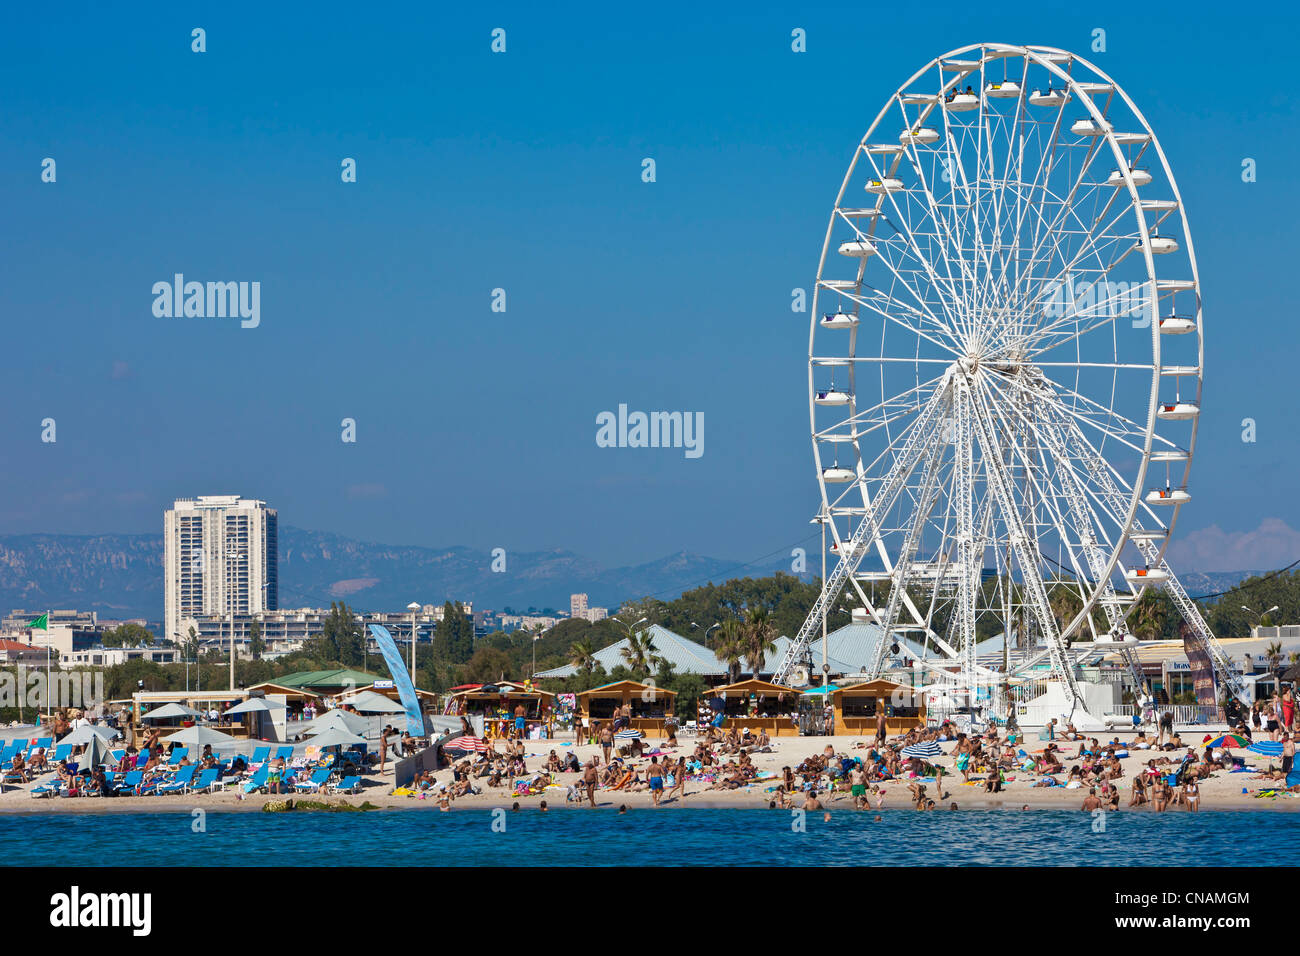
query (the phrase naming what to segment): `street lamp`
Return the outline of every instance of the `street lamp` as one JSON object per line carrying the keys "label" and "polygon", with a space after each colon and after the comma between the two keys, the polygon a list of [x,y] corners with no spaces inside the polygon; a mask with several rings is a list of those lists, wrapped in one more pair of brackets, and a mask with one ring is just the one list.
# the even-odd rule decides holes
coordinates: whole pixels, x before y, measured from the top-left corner
{"label": "street lamp", "polygon": [[1241,605],[1242,610],[1256,617],[1256,622],[1251,631],[1257,630],[1262,624],[1263,619],[1273,613],[1279,610],[1279,606],[1275,605],[1262,613],[1256,611],[1245,605]]}
{"label": "street lamp", "polygon": [[412,683],[414,684],[416,672],[415,657],[415,646],[417,634],[417,614],[421,607],[419,603],[412,601],[407,606],[407,610],[411,611],[412,621],[412,631],[410,661],[410,666]]}
{"label": "street lamp", "polygon": [[[707,646],[709,635],[713,629],[721,628],[721,623],[716,622],[706,629],[703,636],[703,643]],[[691,627],[697,629],[701,626],[697,622],[691,622]]]}

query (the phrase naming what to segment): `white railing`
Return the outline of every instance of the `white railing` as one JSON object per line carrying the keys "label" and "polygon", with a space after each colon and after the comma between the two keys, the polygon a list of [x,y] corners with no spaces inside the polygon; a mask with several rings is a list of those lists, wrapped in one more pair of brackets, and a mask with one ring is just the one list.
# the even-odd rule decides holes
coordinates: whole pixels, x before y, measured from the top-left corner
{"label": "white railing", "polygon": [[[1158,714],[1173,710],[1175,729],[1182,727],[1226,723],[1218,706],[1188,705],[1157,705],[1155,709]],[[1118,716],[1135,716],[1136,708],[1135,704],[1119,704],[1107,711]]]}

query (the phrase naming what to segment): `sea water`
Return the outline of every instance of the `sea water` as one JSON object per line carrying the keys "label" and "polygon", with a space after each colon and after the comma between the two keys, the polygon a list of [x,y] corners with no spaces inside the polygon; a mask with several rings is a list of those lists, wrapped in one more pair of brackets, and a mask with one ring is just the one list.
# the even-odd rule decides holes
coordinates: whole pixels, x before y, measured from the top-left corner
{"label": "sea water", "polygon": [[0,814],[0,863],[11,866],[245,866],[329,866],[351,863],[421,866],[786,865],[819,866],[871,865],[1222,866],[1268,865],[1295,858],[1300,849],[1300,817],[1278,811],[1116,812],[1099,815],[1073,810],[884,810],[878,823],[874,812],[834,811],[826,822],[822,814],[760,809],[616,809],[540,811],[533,805],[515,812],[507,809],[401,810],[331,813],[301,811],[273,814],[256,812],[62,813]]}

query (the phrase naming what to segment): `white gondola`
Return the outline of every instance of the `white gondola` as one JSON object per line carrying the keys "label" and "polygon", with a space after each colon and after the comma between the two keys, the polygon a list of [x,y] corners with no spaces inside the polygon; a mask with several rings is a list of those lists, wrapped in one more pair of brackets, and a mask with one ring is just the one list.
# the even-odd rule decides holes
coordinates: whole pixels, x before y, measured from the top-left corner
{"label": "white gondola", "polygon": [[1197,327],[1195,320],[1186,316],[1170,315],[1160,319],[1158,325],[1161,334],[1176,335],[1188,334],[1195,331]]}
{"label": "white gondola", "polygon": [[[1135,186],[1139,187],[1147,185],[1152,181],[1152,174],[1146,169],[1131,168],[1129,171]],[[1121,187],[1126,185],[1124,174],[1123,170],[1115,169],[1110,174],[1106,182],[1109,186]]]}
{"label": "white gondola", "polygon": [[[1179,246],[1176,240],[1171,237],[1159,236],[1154,235],[1149,237],[1150,248],[1153,255],[1158,255],[1169,254],[1178,251]],[[1142,245],[1140,239],[1135,247],[1140,249]]]}
{"label": "white gondola", "polygon": [[927,145],[937,142],[940,138],[938,131],[932,128],[918,126],[900,133],[900,143]]}
{"label": "white gondola", "polygon": [[1131,633],[1124,632],[1119,634],[1098,634],[1093,645],[1098,648],[1129,648],[1138,646],[1141,642]]}
{"label": "white gondola", "polygon": [[840,406],[849,404],[850,400],[850,395],[846,392],[833,388],[827,389],[823,389],[815,391],[815,403],[824,406]]}
{"label": "white gondola", "polygon": [[841,483],[853,481],[856,477],[855,471],[849,468],[838,466],[834,466],[823,469],[822,474],[823,480],[828,483]]}
{"label": "white gondola", "polygon": [[1154,450],[1151,455],[1150,459],[1152,463],[1177,463],[1186,462],[1190,456],[1187,450],[1179,448],[1165,448],[1167,449]]}
{"label": "white gondola", "polygon": [[1175,377],[1194,376],[1200,373],[1200,367],[1195,365],[1162,365],[1160,368],[1160,375],[1168,377]]}
{"label": "white gondola", "polygon": [[1105,125],[1097,122],[1089,117],[1077,119],[1071,126],[1070,130],[1073,134],[1090,137],[1104,135],[1107,129]]}
{"label": "white gondola", "polygon": [[991,82],[986,85],[985,90],[986,95],[992,98],[1016,98],[1021,95],[1022,89],[1016,81],[1012,80],[1007,80],[1000,83],[995,83]]}
{"label": "white gondola", "polygon": [[1157,586],[1166,583],[1169,579],[1168,573],[1160,568],[1133,568],[1125,572],[1126,581],[1135,586],[1150,585]]}
{"label": "white gondola", "polygon": [[881,195],[895,192],[903,188],[903,184],[900,179],[887,177],[883,179],[873,179],[868,181],[865,187],[866,191],[875,194]]}
{"label": "white gondola", "polygon": [[903,145],[892,143],[876,143],[868,145],[862,148],[869,154],[882,155],[889,155],[901,153],[903,150]]}
{"label": "white gondola", "polygon": [[1190,495],[1185,489],[1177,488],[1165,488],[1161,489],[1153,489],[1144,496],[1145,503],[1153,505],[1180,505],[1190,501]]}
{"label": "white gondola", "polygon": [[851,555],[856,553],[858,548],[854,546],[851,541],[838,542],[832,543],[829,548],[830,552],[837,555]]}
{"label": "white gondola", "polygon": [[963,112],[972,110],[978,108],[979,104],[979,97],[972,93],[961,92],[945,98],[943,104],[944,108],[952,112]]}
{"label": "white gondola", "polygon": [[856,315],[838,310],[837,312],[825,314],[820,322],[822,327],[830,329],[844,329],[851,328],[857,325],[858,319]]}
{"label": "white gondola", "polygon": [[1133,145],[1142,144],[1150,141],[1151,137],[1149,133],[1143,132],[1115,132],[1113,137],[1116,143],[1120,145]]}
{"label": "white gondola", "polygon": [[838,250],[839,254],[849,257],[860,258],[866,258],[876,254],[876,249],[872,243],[864,239],[845,241],[839,245]]}
{"label": "white gondola", "polygon": [[1088,94],[1091,96],[1102,95],[1114,92],[1114,84],[1093,82],[1080,82],[1076,84],[1080,91]]}
{"label": "white gondola", "polygon": [[907,105],[924,105],[936,103],[940,98],[939,94],[933,93],[904,93],[901,97],[902,102]]}
{"label": "white gondola", "polygon": [[1195,402],[1181,401],[1163,402],[1158,406],[1157,417],[1163,420],[1188,420],[1196,418],[1199,413],[1199,407]]}
{"label": "white gondola", "polygon": [[1167,292],[1189,291],[1196,287],[1196,281],[1188,279],[1161,279],[1157,278],[1156,283],[1157,291],[1162,293]]}
{"label": "white gondola", "polygon": [[1062,105],[1069,99],[1068,91],[1048,88],[1044,90],[1035,89],[1029,96],[1029,103],[1034,106],[1053,107],[1058,107]]}

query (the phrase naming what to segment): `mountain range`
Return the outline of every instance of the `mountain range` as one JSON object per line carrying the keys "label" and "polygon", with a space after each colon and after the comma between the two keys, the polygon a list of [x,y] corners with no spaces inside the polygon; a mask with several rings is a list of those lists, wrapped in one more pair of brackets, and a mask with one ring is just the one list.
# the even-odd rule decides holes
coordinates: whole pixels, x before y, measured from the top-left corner
{"label": "mountain range", "polygon": [[[571,551],[560,550],[505,554],[505,571],[493,571],[493,554],[464,547],[439,548],[366,542],[336,534],[285,527],[280,528],[279,603],[282,608],[321,607],[340,599],[359,610],[400,610],[412,601],[437,604],[447,599],[473,601],[477,609],[567,608],[570,593],[587,592],[591,606],[618,607],[622,602],[648,596],[671,600],[686,590],[708,583],[791,570],[784,552],[750,564],[682,552],[638,565],[608,568]],[[109,619],[140,617],[153,621],[162,619],[163,537],[155,534],[114,534],[98,535],[30,534],[0,536],[0,611],[20,608],[37,612],[50,608],[92,610]],[[1186,573],[1180,577],[1192,597],[1224,591],[1258,571]]]}
{"label": "mountain range", "polygon": [[[567,608],[570,593],[587,592],[591,606],[618,607],[622,602],[647,596],[671,600],[687,589],[735,577],[761,576],[789,568],[789,558],[781,555],[749,564],[681,552],[635,566],[609,568],[573,552],[560,550],[505,554],[505,571],[493,571],[493,554],[464,547],[439,548],[366,542],[336,534],[282,526],[279,530],[279,607],[322,607],[341,599],[357,610],[400,610],[412,601],[441,604],[446,599],[473,601],[477,609]],[[39,612],[49,608],[91,610],[108,619],[139,617],[160,621],[163,607],[163,538],[155,534],[26,534],[0,536],[0,610],[23,609]]]}

